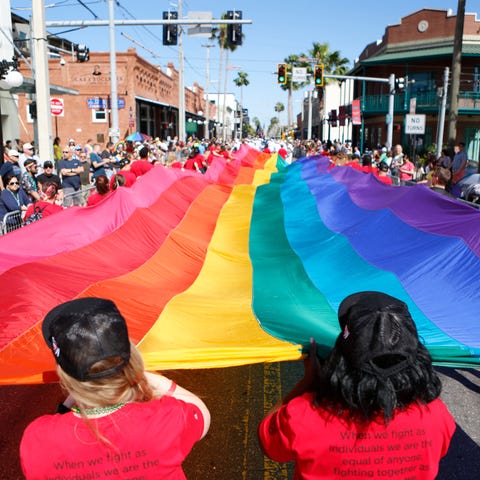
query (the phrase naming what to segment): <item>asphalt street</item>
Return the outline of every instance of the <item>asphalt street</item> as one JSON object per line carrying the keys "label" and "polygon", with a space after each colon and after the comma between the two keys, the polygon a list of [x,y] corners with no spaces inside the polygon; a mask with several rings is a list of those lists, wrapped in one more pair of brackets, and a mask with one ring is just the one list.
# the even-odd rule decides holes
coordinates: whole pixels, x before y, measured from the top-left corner
{"label": "asphalt street", "polygon": [[[303,367],[300,362],[284,362],[286,363],[258,364],[232,368],[199,370],[178,370],[164,373],[179,384],[193,391],[202,397],[212,413],[212,424],[208,436],[196,445],[184,465],[187,478],[194,480],[284,480],[292,478],[292,465],[278,465],[265,458],[258,446],[256,431],[259,422],[263,416],[296,382],[302,373]],[[457,422],[457,428],[448,454],[442,461],[438,480],[478,480],[480,469],[480,370],[437,367],[443,382],[442,397],[449,407]],[[57,384],[28,386],[0,386],[0,422],[1,427],[0,446],[0,480],[22,479],[18,456],[18,447],[23,430],[31,420],[45,413],[53,412],[63,395]]]}

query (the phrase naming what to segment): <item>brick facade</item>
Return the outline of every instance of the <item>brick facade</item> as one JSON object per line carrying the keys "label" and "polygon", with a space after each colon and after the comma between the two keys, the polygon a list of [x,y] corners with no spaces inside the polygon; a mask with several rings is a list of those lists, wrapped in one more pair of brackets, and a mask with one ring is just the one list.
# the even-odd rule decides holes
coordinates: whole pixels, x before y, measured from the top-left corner
{"label": "brick facade", "polygon": [[[88,101],[100,98],[106,103],[111,91],[110,78],[110,60],[108,52],[90,52],[90,62],[80,63],[65,56],[65,64],[61,65],[58,59],[49,59],[50,83],[79,91],[79,95],[51,95],[64,99],[64,116],[52,117],[52,136],[58,135],[65,144],[72,137],[79,143],[83,144],[89,139],[102,143],[108,141],[109,123],[107,114],[102,122],[94,119],[93,109],[88,107]],[[175,115],[167,118],[177,118],[179,101],[178,96],[178,72],[170,62],[165,70],[148,62],[137,54],[135,49],[131,48],[124,52],[117,52],[117,91],[119,102],[118,114],[121,139],[140,129],[141,117],[139,102],[150,105],[154,113],[150,131],[144,132],[154,137],[164,137],[167,125],[161,120],[166,117],[163,110],[175,111]],[[204,89],[195,83],[193,88],[185,88],[185,109],[187,117],[195,115],[199,118],[205,115]],[[29,141],[34,138],[33,123],[28,114],[28,105],[31,101],[22,93],[19,97],[19,114],[23,125],[22,140]],[[171,136],[177,135],[177,125],[170,125],[168,132]],[[215,117],[215,106],[210,104],[210,119]],[[29,70],[24,65],[21,71],[24,76],[30,76]]]}

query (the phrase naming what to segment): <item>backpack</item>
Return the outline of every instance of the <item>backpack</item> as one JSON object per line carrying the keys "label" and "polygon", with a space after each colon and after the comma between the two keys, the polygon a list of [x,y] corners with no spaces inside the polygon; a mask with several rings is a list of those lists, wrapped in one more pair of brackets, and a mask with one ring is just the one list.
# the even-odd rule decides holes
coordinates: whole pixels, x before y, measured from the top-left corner
{"label": "backpack", "polygon": [[43,218],[43,214],[42,213],[43,211],[46,207],[41,208],[35,205],[34,208],[34,213],[24,220],[24,225],[28,225],[37,221]]}

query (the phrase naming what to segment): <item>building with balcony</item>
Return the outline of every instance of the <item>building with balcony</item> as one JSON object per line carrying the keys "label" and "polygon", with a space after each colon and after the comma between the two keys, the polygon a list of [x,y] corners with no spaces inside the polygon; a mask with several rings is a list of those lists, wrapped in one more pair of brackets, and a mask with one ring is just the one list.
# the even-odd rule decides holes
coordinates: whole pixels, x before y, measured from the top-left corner
{"label": "building with balcony", "polygon": [[[391,74],[403,79],[403,84],[396,87],[393,124],[393,144],[402,144],[406,152],[421,151],[436,143],[441,102],[444,91],[443,77],[446,68],[451,69],[452,63],[456,17],[450,10],[423,9],[402,18],[398,25],[387,26],[382,39],[366,46],[348,75],[383,78],[388,79]],[[470,159],[478,161],[480,154],[480,24],[475,14],[465,13],[461,63],[461,73],[456,141],[464,141]],[[361,100],[362,125],[354,126],[353,141],[364,149],[385,144],[387,135],[387,117],[389,97],[389,83],[363,81],[355,81],[353,97]],[[405,133],[405,115],[411,113],[426,114],[425,134],[413,136]],[[447,120],[450,91],[450,82],[447,88]],[[443,138],[443,143],[447,142],[446,133]]]}

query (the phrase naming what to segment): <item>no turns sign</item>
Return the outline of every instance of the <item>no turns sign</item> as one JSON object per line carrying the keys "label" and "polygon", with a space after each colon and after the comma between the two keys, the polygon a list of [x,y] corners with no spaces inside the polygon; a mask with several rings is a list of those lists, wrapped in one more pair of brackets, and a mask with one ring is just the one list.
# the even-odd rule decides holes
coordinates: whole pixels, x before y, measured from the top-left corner
{"label": "no turns sign", "polygon": [[64,116],[64,100],[61,98],[51,97],[50,102],[51,114],[55,116]]}

